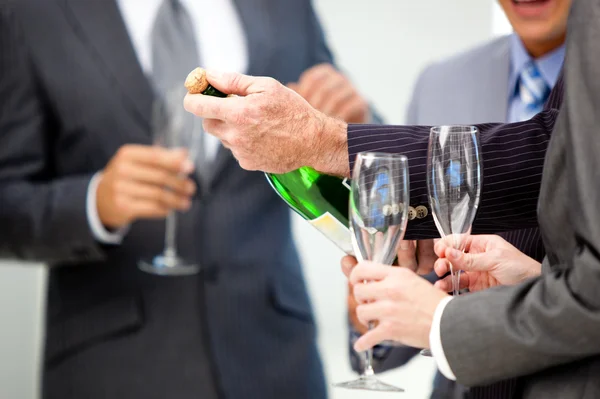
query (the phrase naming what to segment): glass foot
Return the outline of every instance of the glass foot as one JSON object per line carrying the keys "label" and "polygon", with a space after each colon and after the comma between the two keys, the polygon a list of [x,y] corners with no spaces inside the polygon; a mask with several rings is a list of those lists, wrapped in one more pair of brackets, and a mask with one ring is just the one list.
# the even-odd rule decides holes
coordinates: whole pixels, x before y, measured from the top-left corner
{"label": "glass foot", "polygon": [[138,262],[138,267],[143,271],[152,274],[164,276],[181,276],[197,274],[200,270],[199,265],[188,262],[177,256],[172,256],[158,255],[151,261],[145,261],[143,260]]}
{"label": "glass foot", "polygon": [[420,355],[428,357],[432,357],[432,351],[431,353],[430,349],[423,349],[420,351]]}
{"label": "glass foot", "polygon": [[364,390],[386,392],[404,392],[404,389],[382,382],[373,376],[361,376],[358,380],[351,381],[333,384],[334,387],[341,388],[356,390]]}

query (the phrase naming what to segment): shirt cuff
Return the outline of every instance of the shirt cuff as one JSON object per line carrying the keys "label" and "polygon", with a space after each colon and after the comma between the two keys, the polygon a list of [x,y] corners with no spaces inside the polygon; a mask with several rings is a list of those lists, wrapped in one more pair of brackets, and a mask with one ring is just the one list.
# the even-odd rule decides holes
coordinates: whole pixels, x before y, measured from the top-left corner
{"label": "shirt cuff", "polygon": [[86,210],[89,227],[95,239],[103,244],[110,244],[117,245],[121,243],[129,228],[129,226],[123,227],[115,231],[111,232],[107,230],[100,220],[98,213],[96,201],[96,194],[100,181],[101,173],[99,172],[92,177],[88,186],[86,202]]}
{"label": "shirt cuff", "polygon": [[456,381],[456,376],[452,371],[443,350],[441,338],[441,321],[444,309],[453,298],[450,296],[441,301],[436,308],[429,337],[430,347],[433,356],[440,372],[449,380]]}

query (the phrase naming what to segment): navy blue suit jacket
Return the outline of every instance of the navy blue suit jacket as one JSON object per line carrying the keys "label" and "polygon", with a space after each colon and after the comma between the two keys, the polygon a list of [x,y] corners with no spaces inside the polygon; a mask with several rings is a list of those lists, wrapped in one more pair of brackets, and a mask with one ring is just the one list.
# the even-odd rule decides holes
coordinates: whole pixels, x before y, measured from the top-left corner
{"label": "navy blue suit jacket", "polygon": [[[204,266],[203,274],[177,278],[160,278],[140,272],[135,263],[162,251],[165,221],[141,221],[134,223],[120,246],[100,245],[91,234],[86,215],[86,192],[91,176],[104,167],[120,146],[130,143],[151,144],[150,121],[153,92],[139,64],[115,0],[0,0],[0,129],[2,140],[0,153],[0,256],[42,261],[50,264],[47,307],[43,397],[72,399],[189,397],[245,399],[325,399],[326,389],[316,344],[315,326],[298,256],[291,236],[289,210],[271,188],[262,173],[242,171],[228,150],[221,149],[215,162],[215,176],[208,190],[197,193],[190,211],[178,220],[178,247],[182,255]],[[236,0],[247,38],[250,74],[272,76],[284,83],[296,81],[302,72],[313,65],[333,61],[310,0]]]}

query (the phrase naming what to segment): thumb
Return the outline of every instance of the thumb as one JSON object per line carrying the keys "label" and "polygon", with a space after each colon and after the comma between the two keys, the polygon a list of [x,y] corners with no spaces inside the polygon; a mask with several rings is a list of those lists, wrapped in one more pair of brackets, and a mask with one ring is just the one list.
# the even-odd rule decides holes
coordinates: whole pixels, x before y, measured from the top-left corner
{"label": "thumb", "polygon": [[263,90],[260,83],[262,79],[266,79],[264,78],[251,76],[233,72],[220,72],[212,70],[208,70],[206,74],[208,82],[214,87],[220,91],[227,94],[233,94],[241,96],[245,96]]}
{"label": "thumb", "polygon": [[447,260],[451,263],[454,268],[459,269],[465,271],[489,271],[489,266],[486,257],[482,256],[482,254],[476,254],[464,253],[460,251],[453,248],[448,248],[445,253]]}

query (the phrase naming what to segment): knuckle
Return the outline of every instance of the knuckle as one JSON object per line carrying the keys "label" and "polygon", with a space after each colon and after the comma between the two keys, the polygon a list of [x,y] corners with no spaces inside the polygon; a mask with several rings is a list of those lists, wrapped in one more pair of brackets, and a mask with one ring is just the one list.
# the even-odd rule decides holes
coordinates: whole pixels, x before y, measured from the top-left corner
{"label": "knuckle", "polygon": [[235,147],[239,147],[241,144],[243,139],[241,135],[234,133],[228,136],[227,140],[230,146]]}
{"label": "knuckle", "polygon": [[116,158],[119,159],[126,158],[128,157],[130,153],[132,148],[131,145],[124,145],[118,149],[116,154]]}
{"label": "knuckle", "polygon": [[160,147],[156,146],[153,146],[149,148],[151,160],[155,162],[160,162],[164,152],[163,151]]}
{"label": "knuckle", "polygon": [[119,177],[124,177],[128,176],[130,172],[127,164],[122,162],[118,162],[114,167],[114,171],[116,176]]}
{"label": "knuckle", "polygon": [[255,165],[249,161],[246,161],[248,160],[242,158],[242,159],[239,160],[239,165],[244,169],[249,171],[253,171],[257,169]]}
{"label": "knuckle", "polygon": [[240,74],[235,73],[231,73],[229,74],[228,75],[229,85],[231,85],[233,87],[237,87],[241,84],[242,80],[242,75]]}
{"label": "knuckle", "polygon": [[253,113],[254,109],[250,105],[246,104],[243,104],[234,111],[231,115],[231,119],[234,124],[239,125],[245,125],[246,119],[249,114]]}
{"label": "knuckle", "polygon": [[265,77],[263,82],[265,89],[270,90],[274,90],[278,88],[279,88],[280,84],[279,83],[276,79],[269,77]]}

